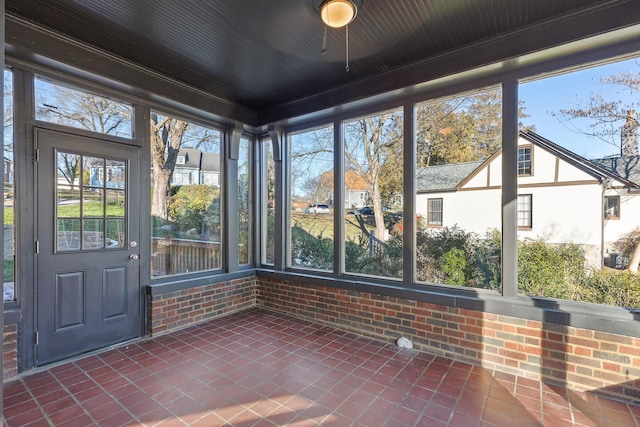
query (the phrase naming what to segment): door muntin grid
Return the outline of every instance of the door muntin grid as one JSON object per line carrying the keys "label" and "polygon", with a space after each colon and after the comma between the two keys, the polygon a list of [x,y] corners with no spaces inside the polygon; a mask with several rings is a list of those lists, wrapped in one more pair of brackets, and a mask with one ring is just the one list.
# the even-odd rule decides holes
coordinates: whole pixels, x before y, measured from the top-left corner
{"label": "door muntin grid", "polygon": [[55,195],[56,201],[55,240],[56,252],[71,252],[121,249],[126,248],[127,213],[127,160],[113,158],[92,156],[70,151],[56,150]]}

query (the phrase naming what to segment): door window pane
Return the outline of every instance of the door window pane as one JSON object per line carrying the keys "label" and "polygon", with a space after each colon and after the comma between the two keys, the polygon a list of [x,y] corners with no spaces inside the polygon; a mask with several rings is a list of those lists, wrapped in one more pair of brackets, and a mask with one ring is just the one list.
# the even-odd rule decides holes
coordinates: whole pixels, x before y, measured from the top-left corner
{"label": "door window pane", "polygon": [[[56,181],[55,185],[56,205],[56,251],[73,251],[122,248],[125,240],[126,219],[125,210],[126,189],[120,190],[107,190],[110,181],[105,181],[105,177],[115,173],[119,174],[122,181],[121,187],[125,188],[126,177],[125,162],[120,160],[101,158],[63,151],[56,151]],[[108,223],[107,217],[118,220]]]}
{"label": "door window pane", "polygon": [[291,188],[290,211],[290,224],[291,254],[289,262],[291,266],[323,270],[333,270],[334,257],[333,253],[334,193],[334,160],[333,125],[321,128],[299,132],[290,136],[291,163],[289,184]]}
{"label": "door window pane", "polygon": [[[152,249],[151,268],[153,277],[158,277],[217,269],[221,268],[221,171],[221,132],[156,112],[152,112],[151,122],[152,198],[151,207],[152,221]],[[119,183],[114,173],[110,182]],[[178,158],[184,158],[184,163],[178,163]],[[122,203],[115,199],[113,203]]]}

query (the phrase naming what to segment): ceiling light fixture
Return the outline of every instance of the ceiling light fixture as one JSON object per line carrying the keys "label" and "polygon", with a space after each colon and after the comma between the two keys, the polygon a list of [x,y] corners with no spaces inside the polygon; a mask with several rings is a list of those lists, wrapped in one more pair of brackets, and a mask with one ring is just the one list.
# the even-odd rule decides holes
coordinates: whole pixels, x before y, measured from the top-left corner
{"label": "ceiling light fixture", "polygon": [[357,13],[357,8],[355,4],[348,0],[325,0],[320,7],[320,14],[321,18],[326,25],[333,28],[340,28],[345,26],[352,22]]}
{"label": "ceiling light fixture", "polygon": [[345,27],[346,35],[346,64],[345,68],[348,73],[349,69],[349,30],[348,26],[355,18],[357,14],[359,6],[363,6],[364,0],[324,0],[319,5],[317,9],[321,18],[325,25],[323,40],[321,51],[322,54],[326,53],[327,27],[338,28]]}

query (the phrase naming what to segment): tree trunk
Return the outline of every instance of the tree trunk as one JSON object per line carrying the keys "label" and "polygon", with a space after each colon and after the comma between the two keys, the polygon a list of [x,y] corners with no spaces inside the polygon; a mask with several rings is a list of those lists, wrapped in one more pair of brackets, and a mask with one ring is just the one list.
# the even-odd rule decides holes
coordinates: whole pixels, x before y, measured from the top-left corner
{"label": "tree trunk", "polygon": [[633,253],[627,267],[627,270],[633,273],[637,273],[638,271],[638,266],[640,262],[640,240],[638,240],[635,245]]}
{"label": "tree trunk", "polygon": [[152,199],[151,214],[152,216],[168,220],[168,208],[170,197],[170,189],[171,171],[163,168],[154,167],[154,182]]}

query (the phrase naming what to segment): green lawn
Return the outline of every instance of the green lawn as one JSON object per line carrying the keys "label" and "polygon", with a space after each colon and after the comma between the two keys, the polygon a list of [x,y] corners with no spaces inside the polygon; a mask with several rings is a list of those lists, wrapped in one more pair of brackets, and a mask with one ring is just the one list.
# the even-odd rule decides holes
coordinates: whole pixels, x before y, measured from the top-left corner
{"label": "green lawn", "polygon": [[[293,226],[298,226],[312,235],[317,237],[321,235],[325,238],[333,238],[333,221],[334,217],[332,209],[331,214],[320,214],[299,212],[295,211],[291,213],[291,222]],[[345,236],[346,240],[357,240],[361,232],[354,215],[345,214]],[[373,216],[368,217],[370,218],[365,217],[365,225],[368,230],[374,230],[375,224],[373,220]]]}

